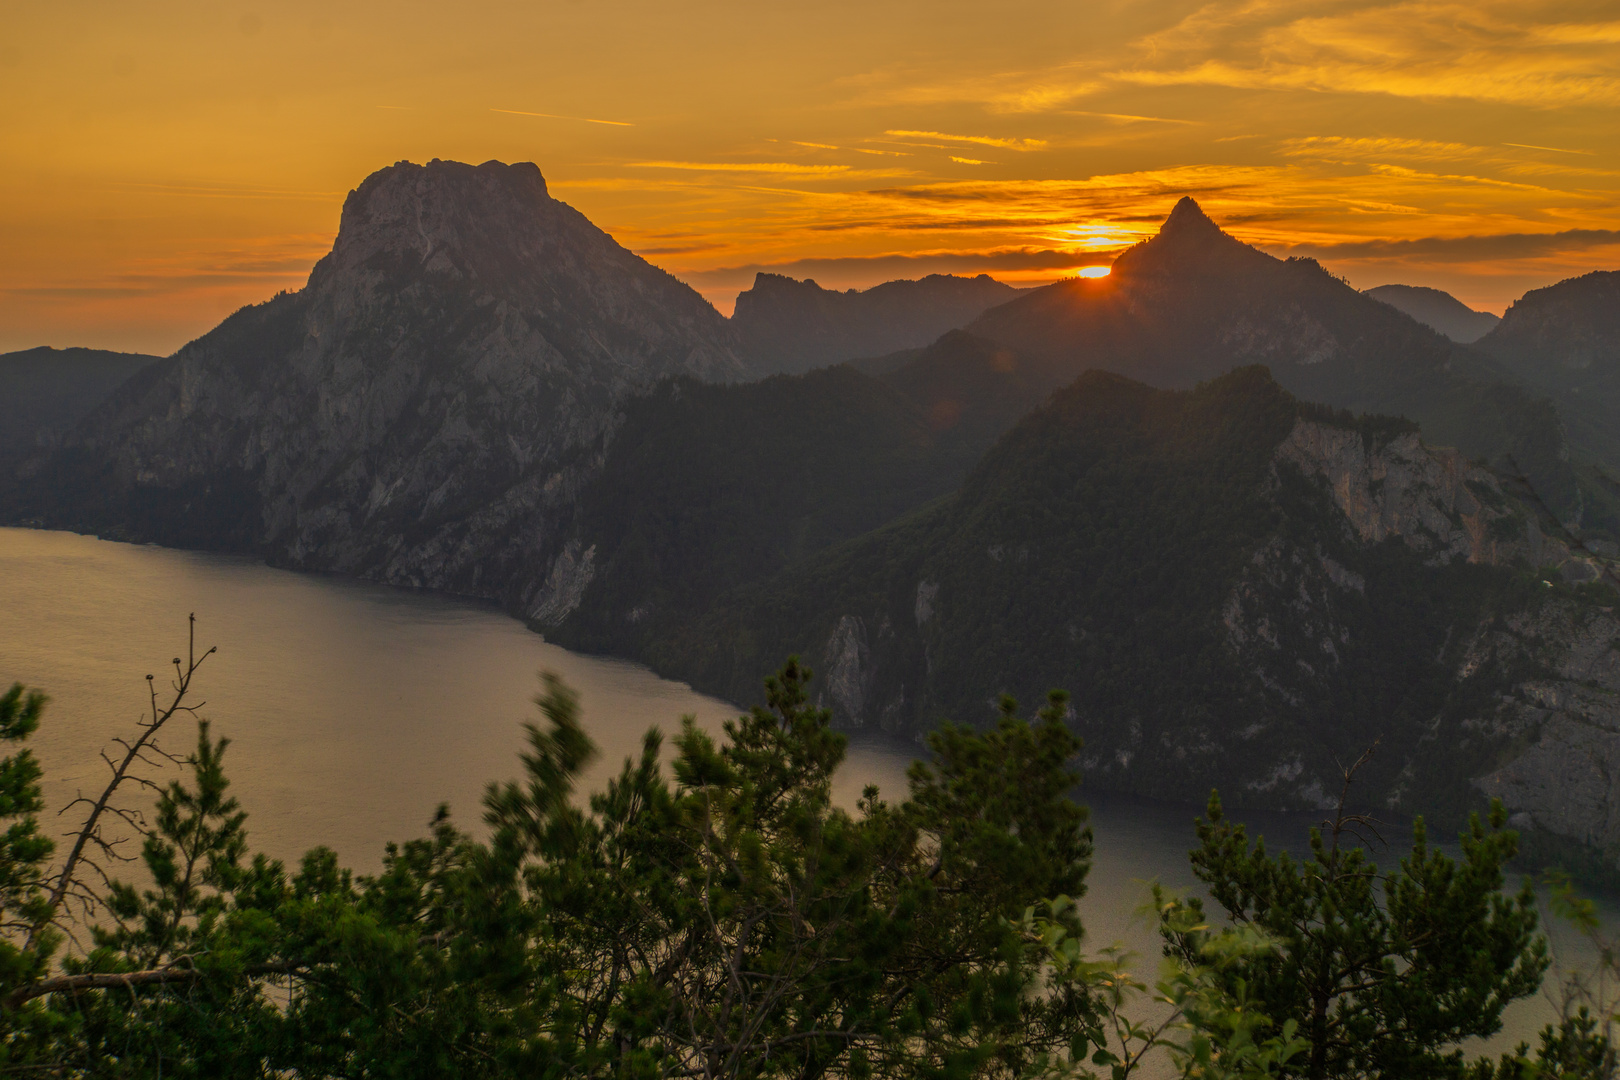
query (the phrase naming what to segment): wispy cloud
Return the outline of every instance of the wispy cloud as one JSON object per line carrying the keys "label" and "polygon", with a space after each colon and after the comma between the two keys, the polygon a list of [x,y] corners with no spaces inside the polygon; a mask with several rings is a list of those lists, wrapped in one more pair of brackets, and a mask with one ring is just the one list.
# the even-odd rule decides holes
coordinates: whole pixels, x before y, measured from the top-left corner
{"label": "wispy cloud", "polygon": [[513,115],[544,118],[559,119],[603,125],[622,127],[633,127],[637,125],[629,122],[528,111],[497,108],[490,108],[491,112]]}
{"label": "wispy cloud", "polygon": [[1369,160],[1395,158],[1410,160],[1433,160],[1448,161],[1474,157],[1486,152],[1487,148],[1461,143],[1405,138],[1375,137],[1312,136],[1284,139],[1279,145],[1279,152],[1288,156],[1327,158],[1339,160]]}
{"label": "wispy cloud", "polygon": [[852,171],[850,165],[824,165],[784,162],[698,162],[676,161],[639,161],[629,163],[630,167],[711,172],[731,172],[804,175],[808,176],[841,174]]}
{"label": "wispy cloud", "polygon": [[1048,145],[1047,140],[1040,139],[961,135],[950,134],[932,131],[898,130],[891,129],[883,133],[889,136],[900,138],[937,139],[949,142],[976,144],[1019,151],[1032,151],[1045,149]]}
{"label": "wispy cloud", "polygon": [[1290,252],[1335,260],[1389,259],[1393,258],[1408,259],[1420,257],[1426,260],[1470,263],[1536,258],[1597,248],[1620,246],[1620,229],[1575,229],[1543,233],[1512,233],[1448,237],[1432,236],[1400,240],[1376,239],[1324,244],[1316,243],[1285,245]]}
{"label": "wispy cloud", "polygon": [[1549,0],[1430,0],[1212,0],[1168,28],[1140,39],[1136,61],[1108,73],[1109,79],[1149,86],[1201,84],[1260,89],[1383,94],[1419,98],[1454,98],[1538,106],[1587,104],[1612,105],[1620,101],[1620,23],[1569,23],[1566,5]]}
{"label": "wispy cloud", "polygon": [[1569,149],[1508,142],[1501,145],[1525,149],[1529,149],[1567,154],[1594,155],[1594,151],[1575,149]]}
{"label": "wispy cloud", "polygon": [[971,165],[978,165],[995,164],[994,162],[955,156],[953,155],[950,160],[957,163]]}

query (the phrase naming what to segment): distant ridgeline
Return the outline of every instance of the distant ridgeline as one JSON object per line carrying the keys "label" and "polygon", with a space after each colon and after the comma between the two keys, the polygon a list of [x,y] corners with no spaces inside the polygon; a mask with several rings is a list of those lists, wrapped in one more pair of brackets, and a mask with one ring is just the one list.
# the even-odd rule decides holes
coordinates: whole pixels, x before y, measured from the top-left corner
{"label": "distant ridgeline", "polygon": [[[1389,810],[1458,816],[1500,794],[1540,850],[1572,852],[1620,873],[1620,735],[1620,625],[1613,612],[1620,495],[1608,468],[1620,461],[1614,275],[1594,275],[1528,295],[1476,346],[1461,345],[1305,260],[1280,261],[1230,238],[1184,199],[1156,237],[1121,255],[1111,276],[1015,293],[987,279],[930,278],[851,294],[763,276],[728,321],[682,283],[636,257],[550,195],[534,165],[432,163],[385,168],[349,196],[335,245],[302,290],[241,311],[172,357],[140,370],[66,436],[4,473],[0,517],[136,540],[259,552],[274,563],[495,599],[565,646],[634,658],[707,691],[751,701],[760,678],[797,651],[820,673],[814,689],[843,722],[917,736],[945,717],[987,723],[1003,691],[1033,703],[1054,685],[1070,689],[1091,785],[1194,800],[1216,785],[1236,804],[1314,808],[1336,796],[1340,764],[1380,741],[1357,792]],[[830,359],[864,362],[783,376]]]}

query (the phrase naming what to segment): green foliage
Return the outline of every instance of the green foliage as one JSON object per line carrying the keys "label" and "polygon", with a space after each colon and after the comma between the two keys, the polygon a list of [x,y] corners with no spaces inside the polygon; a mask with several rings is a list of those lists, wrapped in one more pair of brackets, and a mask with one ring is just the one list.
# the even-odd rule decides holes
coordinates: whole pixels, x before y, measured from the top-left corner
{"label": "green foliage", "polygon": [[[1231,924],[1255,929],[1277,943],[1275,953],[1245,958],[1226,972],[1229,988],[1241,986],[1268,1017],[1295,1022],[1310,1051],[1284,1068],[1284,1075],[1310,1077],[1454,1077],[1470,1072],[1458,1041],[1495,1032],[1507,1003],[1536,992],[1548,962],[1529,881],[1514,898],[1502,895],[1503,866],[1517,851],[1517,834],[1503,828],[1506,814],[1495,804],[1488,827],[1476,817],[1461,838],[1462,856],[1458,861],[1429,846],[1421,818],[1414,823],[1412,847],[1395,872],[1381,874],[1363,847],[1342,845],[1363,822],[1340,813],[1328,834],[1312,830],[1310,859],[1297,863],[1286,854],[1274,857],[1225,816],[1214,795],[1198,827],[1200,846],[1192,852],[1192,868]],[[1194,961],[1211,940],[1200,898],[1166,908],[1163,931],[1171,955]]]}
{"label": "green foliage", "polygon": [[[1071,1050],[1069,1058],[1049,1057],[1038,1062],[1034,1075],[1056,1077],[1092,1074],[1087,1065],[1106,1068],[1109,1080],[1124,1080],[1144,1067],[1153,1054],[1167,1054],[1178,1075],[1201,1080],[1249,1080],[1274,1076],[1306,1048],[1293,1019],[1278,1026],[1251,1002],[1242,978],[1226,978],[1235,965],[1273,955],[1276,944],[1249,926],[1206,935],[1195,963],[1167,956],[1151,994],[1163,1014],[1154,1021],[1134,1019],[1129,1011],[1150,989],[1127,968],[1131,957],[1118,947],[1105,948],[1095,960],[1086,955],[1081,940],[1059,917],[1073,902],[1065,896],[1041,905],[1047,914],[1037,915],[1035,906],[1026,911],[1022,924],[1027,939],[1043,958],[1048,988],[1092,987],[1098,1003],[1095,1026],[1086,1033],[1086,1042]],[[1154,894],[1166,919],[1184,931],[1194,931],[1187,909],[1165,899],[1156,886]]]}
{"label": "green foliage", "polygon": [[[1067,727],[1068,696],[1054,691],[1031,722],[1004,696],[993,728],[941,727],[897,803],[869,787],[852,812],[833,805],[830,791],[846,745],[808,695],[809,671],[793,659],[766,684],[766,701],[711,736],[686,719],[667,759],[656,730],[603,791],[586,796],[575,785],[595,753],[573,691],[547,675],[517,780],[487,790],[485,842],[458,831],[442,808],[426,837],[388,847],[380,874],[355,878],[328,849],[311,850],[294,873],[248,850],[245,813],[230,794],[224,750],[203,721],[182,778],[162,788],[141,854],[147,885],[110,884],[91,949],[52,966],[47,938],[19,966],[18,936],[48,920],[36,766],[18,754],[0,765],[14,824],[1,851],[12,965],[0,1016],[2,1063],[83,1078],[473,1077],[972,1078],[1122,1080],[1147,1072],[1196,1080],[1425,1076],[1504,1080],[1521,1075],[1613,1076],[1607,1014],[1572,1008],[1539,1050],[1468,1065],[1455,1043],[1494,1030],[1504,1004],[1536,987],[1546,962],[1529,893],[1503,896],[1501,866],[1515,848],[1498,815],[1464,836],[1460,862],[1428,848],[1419,822],[1411,855],[1383,876],[1361,851],[1315,834],[1309,863],[1271,858],[1211,805],[1192,864],[1229,921],[1212,927],[1200,902],[1154,893],[1167,956],[1151,987],[1118,948],[1087,952],[1079,908],[1092,851],[1085,810],[1071,800],[1079,742]],[[0,700],[0,733],[21,740],[36,726],[44,699],[16,688]],[[1591,931],[1596,915],[1564,885],[1554,904]]]}
{"label": "green foliage", "polygon": [[[45,897],[45,876],[55,844],[40,831],[37,815],[44,807],[40,785],[42,770],[30,750],[16,748],[36,731],[47,700],[45,695],[16,683],[0,697],[0,742],[12,751],[0,760],[0,867],[0,991],[0,999],[46,975],[60,939],[54,932],[33,933],[49,915]],[[69,1027],[65,1020],[34,1007],[13,1011],[0,1042],[0,1070],[29,1067],[48,1057],[51,1043]]]}
{"label": "green foliage", "polygon": [[648,1075],[687,1070],[730,1076],[907,1075],[1018,1075],[1036,1055],[1071,1045],[1088,1010],[1084,994],[1032,999],[1024,992],[1031,979],[1009,920],[1034,896],[1081,890],[1090,850],[1083,811],[1067,799],[1075,742],[1061,722],[1061,700],[1051,703],[1034,726],[1014,719],[1009,701],[1002,724],[988,735],[950,728],[934,740],[935,763],[913,769],[910,799],[892,806],[870,789],[855,816],[831,806],[831,778],[844,754],[845,739],[830,730],[828,713],[808,706],[806,670],[792,662],[767,684],[767,703],[727,726],[722,744],[687,722],[676,742],[672,785],[659,770],[660,739],[650,732],[641,755],[583,810],[569,797],[586,749],[573,698],[553,686],[541,702],[550,727],[531,730],[527,783],[494,789],[489,800],[494,849],[519,858],[526,903],[539,930],[537,980],[554,1000],[535,1053],[587,1073]]}

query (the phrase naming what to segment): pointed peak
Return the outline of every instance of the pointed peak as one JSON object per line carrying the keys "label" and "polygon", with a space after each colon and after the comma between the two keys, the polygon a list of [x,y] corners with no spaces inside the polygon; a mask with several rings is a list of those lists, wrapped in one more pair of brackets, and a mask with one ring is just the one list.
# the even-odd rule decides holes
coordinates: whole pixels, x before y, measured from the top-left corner
{"label": "pointed peak", "polygon": [[1218,227],[1191,196],[1184,196],[1176,204],[1169,216],[1161,227],[1161,233],[1198,229],[1220,231]]}
{"label": "pointed peak", "polygon": [[1155,236],[1130,248],[1115,260],[1112,277],[1123,281],[1135,276],[1229,274],[1276,263],[1275,259],[1227,234],[1207,215],[1192,197],[1183,197],[1177,203]]}

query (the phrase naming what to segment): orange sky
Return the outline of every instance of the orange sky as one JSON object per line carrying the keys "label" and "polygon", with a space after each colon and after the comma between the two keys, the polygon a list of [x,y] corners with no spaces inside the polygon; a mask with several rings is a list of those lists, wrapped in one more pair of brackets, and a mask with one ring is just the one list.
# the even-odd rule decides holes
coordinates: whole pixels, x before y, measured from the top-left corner
{"label": "orange sky", "polygon": [[1310,253],[1360,288],[1395,281],[1444,287],[1475,306],[1499,311],[1526,289],[1598,268],[1620,268],[1620,10],[1614,1],[1046,0],[769,3],[565,0],[517,3],[95,2],[57,1],[0,10],[0,351],[49,343],[169,352],[239,306],[300,285],[331,241],[344,194],[372,170],[400,159],[535,160],[553,190],[646,258],[682,276],[728,313],[735,293],[765,266],[844,288],[942,270],[1033,284],[1067,275],[1151,231],[1179,195],[1192,192],[1230,232],[1279,254]]}

